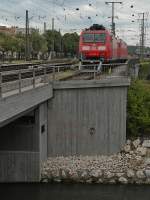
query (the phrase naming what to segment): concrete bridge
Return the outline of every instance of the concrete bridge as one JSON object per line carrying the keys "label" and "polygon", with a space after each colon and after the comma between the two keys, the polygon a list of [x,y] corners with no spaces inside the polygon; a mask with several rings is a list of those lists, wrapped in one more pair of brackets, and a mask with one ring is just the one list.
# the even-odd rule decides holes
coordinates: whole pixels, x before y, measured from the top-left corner
{"label": "concrete bridge", "polygon": [[21,89],[19,93],[15,93],[12,91],[7,91],[7,95],[1,95],[0,102],[0,182],[36,182],[40,181],[40,176],[41,164],[46,160],[48,156],[90,155],[110,154],[118,152],[125,143],[126,135],[126,114],[127,88],[130,83],[130,79],[123,77],[116,77],[101,80],[73,81],[56,82],[52,83],[45,82],[41,86],[39,83],[32,88],[28,86],[28,90]]}

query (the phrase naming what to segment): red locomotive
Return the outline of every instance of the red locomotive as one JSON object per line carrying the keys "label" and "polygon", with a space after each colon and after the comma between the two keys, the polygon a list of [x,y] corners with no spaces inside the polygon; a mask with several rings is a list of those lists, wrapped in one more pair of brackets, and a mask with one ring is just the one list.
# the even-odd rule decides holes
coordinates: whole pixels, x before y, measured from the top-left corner
{"label": "red locomotive", "polygon": [[82,62],[88,61],[90,60],[97,61],[101,61],[106,63],[110,62],[123,61],[127,60],[128,53],[127,48],[127,44],[122,40],[117,38],[108,31],[105,27],[101,25],[94,24],[88,29],[83,30],[80,36],[79,49],[80,58]]}

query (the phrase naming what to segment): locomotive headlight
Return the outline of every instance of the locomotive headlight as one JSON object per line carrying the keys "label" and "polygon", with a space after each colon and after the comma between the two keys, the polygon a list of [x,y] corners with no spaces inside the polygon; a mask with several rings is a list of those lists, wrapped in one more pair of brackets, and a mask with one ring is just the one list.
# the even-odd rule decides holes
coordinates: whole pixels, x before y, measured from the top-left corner
{"label": "locomotive headlight", "polygon": [[100,46],[99,45],[98,50],[102,51],[106,50],[106,46]]}
{"label": "locomotive headlight", "polygon": [[90,50],[90,46],[83,46],[82,49],[84,51]]}

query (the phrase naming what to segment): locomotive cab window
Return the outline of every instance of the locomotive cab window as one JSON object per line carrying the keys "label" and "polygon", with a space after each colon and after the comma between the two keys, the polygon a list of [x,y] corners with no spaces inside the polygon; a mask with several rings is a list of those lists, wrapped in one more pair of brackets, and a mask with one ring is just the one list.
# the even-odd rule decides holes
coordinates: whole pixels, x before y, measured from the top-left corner
{"label": "locomotive cab window", "polygon": [[90,34],[87,33],[83,34],[83,41],[86,42],[93,42],[94,40],[94,34]]}
{"label": "locomotive cab window", "polygon": [[106,38],[106,34],[105,33],[102,33],[98,34],[94,34],[94,41],[97,42],[105,43]]}
{"label": "locomotive cab window", "polygon": [[93,42],[91,43],[96,42],[105,43],[106,38],[106,34],[104,33],[95,33],[97,34],[89,33],[84,33],[83,36],[83,42],[88,43],[89,42]]}

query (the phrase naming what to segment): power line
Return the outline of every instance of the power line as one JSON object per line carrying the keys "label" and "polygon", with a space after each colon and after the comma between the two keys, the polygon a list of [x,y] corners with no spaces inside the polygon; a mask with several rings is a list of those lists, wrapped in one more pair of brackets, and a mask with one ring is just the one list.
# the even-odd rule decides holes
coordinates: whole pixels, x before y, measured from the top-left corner
{"label": "power line", "polygon": [[139,17],[143,17],[138,20],[141,22],[140,27],[140,56],[142,60],[144,57],[145,44],[146,36],[146,22],[148,14],[149,13],[146,13],[142,12],[144,13],[139,13]]}
{"label": "power line", "polygon": [[115,11],[115,4],[122,4],[122,2],[118,2],[113,1],[109,2],[105,2],[105,4],[112,4],[112,18],[111,16],[112,20],[112,25],[111,26],[113,35],[115,35],[115,21],[114,23],[115,13],[114,15]]}

